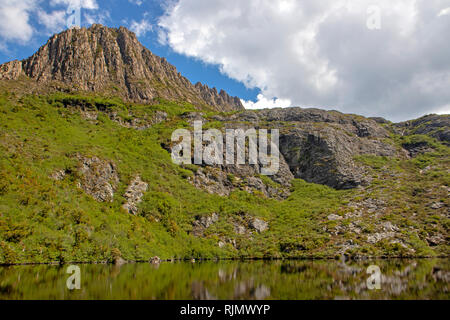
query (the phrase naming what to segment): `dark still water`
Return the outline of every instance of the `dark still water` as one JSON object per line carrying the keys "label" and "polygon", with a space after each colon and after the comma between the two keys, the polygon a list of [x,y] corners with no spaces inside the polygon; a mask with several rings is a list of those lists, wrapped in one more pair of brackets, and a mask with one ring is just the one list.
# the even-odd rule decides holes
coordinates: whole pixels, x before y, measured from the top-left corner
{"label": "dark still water", "polygon": [[[418,299],[449,299],[450,259],[420,259],[418,260],[375,260],[343,263],[339,261],[251,261],[247,262],[233,261],[184,263],[179,262],[175,263],[164,262],[157,266],[146,263],[126,264],[121,266],[105,265],[80,265],[80,290],[68,290],[66,282],[71,275],[67,273],[68,266],[22,266],[0,267],[0,299],[184,299]],[[373,281],[366,281],[371,275],[366,272],[370,265],[377,265],[382,274],[377,278],[377,273],[373,274]],[[367,289],[376,286],[378,278],[380,289]]]}

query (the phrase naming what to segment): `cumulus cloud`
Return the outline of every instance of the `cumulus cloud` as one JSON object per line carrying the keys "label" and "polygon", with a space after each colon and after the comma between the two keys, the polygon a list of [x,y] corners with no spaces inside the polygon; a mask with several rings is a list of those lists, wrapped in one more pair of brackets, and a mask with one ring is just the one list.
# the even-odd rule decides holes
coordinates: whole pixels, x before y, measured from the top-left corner
{"label": "cumulus cloud", "polygon": [[71,5],[90,10],[94,10],[99,8],[96,0],[51,0],[50,3],[51,6],[63,5],[67,6]]}
{"label": "cumulus cloud", "polygon": [[292,102],[288,99],[282,99],[274,98],[270,99],[266,98],[263,94],[258,94],[256,102],[243,100],[241,98],[241,101],[243,105],[246,109],[254,109],[275,108],[281,108],[290,107]]}
{"label": "cumulus cloud", "polygon": [[39,10],[38,11],[38,19],[40,24],[44,25],[48,32],[48,33],[52,33],[57,32],[64,28],[66,25],[66,11],[62,10],[56,10],[50,13],[48,13],[41,9]]}
{"label": "cumulus cloud", "polygon": [[17,40],[21,42],[25,42],[31,39],[34,30],[30,23],[30,14],[36,9],[37,5],[36,1],[32,0],[19,0],[15,1],[7,0],[0,0],[0,37],[4,41],[12,41]]}
{"label": "cumulus cloud", "polygon": [[83,16],[85,21],[87,25],[96,24],[101,24],[105,25],[107,22],[111,20],[110,12],[106,10],[100,12],[94,13],[85,12]]}
{"label": "cumulus cloud", "polygon": [[[48,2],[50,10],[47,11],[43,9],[41,0],[0,0],[0,50],[7,51],[7,42],[15,41],[24,44],[31,39],[35,33],[42,33],[43,30],[30,22],[30,17],[34,16],[39,24],[44,27],[45,33],[49,34],[61,31],[67,26],[67,8],[71,5],[82,9],[93,10],[98,9],[98,5],[96,0],[51,0]],[[94,22],[100,19],[103,15],[93,18],[86,13],[85,18],[86,22]]]}
{"label": "cumulus cloud", "polygon": [[141,6],[143,4],[143,0],[129,0],[129,2],[138,6]]}
{"label": "cumulus cloud", "polygon": [[136,33],[137,37],[145,35],[147,32],[152,31],[152,26],[145,18],[138,22],[134,20],[133,19],[130,25],[130,30],[131,30]]}
{"label": "cumulus cloud", "polygon": [[[218,66],[225,75],[244,83],[248,88],[261,88],[262,98],[252,104],[245,102],[249,107],[269,107],[278,106],[277,101],[291,101],[293,105],[329,108],[372,116],[383,116],[393,120],[401,120],[448,109],[450,98],[450,44],[446,40],[450,31],[450,20],[446,14],[448,0],[361,0],[357,1],[339,0],[282,0],[278,1],[266,0],[180,0],[167,7],[166,12],[159,20],[160,42],[169,45],[174,51]],[[368,19],[379,13],[380,29],[368,29]]]}
{"label": "cumulus cloud", "polygon": [[439,12],[438,16],[440,16],[449,15],[450,13],[450,7],[443,9]]}

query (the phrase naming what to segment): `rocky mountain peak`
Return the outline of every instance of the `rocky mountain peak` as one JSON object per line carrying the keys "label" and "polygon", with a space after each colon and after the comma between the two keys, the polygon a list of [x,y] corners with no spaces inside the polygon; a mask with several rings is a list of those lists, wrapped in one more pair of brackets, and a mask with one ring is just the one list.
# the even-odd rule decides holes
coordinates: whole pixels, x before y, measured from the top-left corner
{"label": "rocky mountain peak", "polygon": [[73,91],[91,91],[119,96],[127,100],[142,103],[151,103],[154,99],[159,98],[189,102],[195,105],[209,105],[220,111],[230,111],[244,109],[239,98],[231,97],[223,91],[217,94],[217,89],[212,89],[205,85],[195,86],[178,72],[176,68],[165,59],[155,55],[141,44],[134,33],[124,27],[116,28],[110,28],[95,24],[88,28],[70,29],[52,36],[34,55],[22,61],[12,61],[0,66],[0,79],[13,80],[17,79],[24,75],[42,84],[53,82],[69,85]]}

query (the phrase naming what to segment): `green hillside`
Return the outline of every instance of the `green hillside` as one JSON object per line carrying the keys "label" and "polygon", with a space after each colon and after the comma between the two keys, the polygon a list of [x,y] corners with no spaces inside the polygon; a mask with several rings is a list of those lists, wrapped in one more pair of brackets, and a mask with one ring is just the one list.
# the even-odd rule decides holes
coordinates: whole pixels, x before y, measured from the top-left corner
{"label": "green hillside", "polygon": [[[154,105],[138,105],[106,98],[57,94],[44,96],[32,95],[14,95],[4,88],[0,100],[0,263],[95,262],[113,261],[119,257],[131,261],[146,261],[155,255],[164,259],[221,258],[337,257],[342,253],[353,256],[425,256],[448,255],[448,217],[449,148],[428,135],[400,137],[392,133],[389,143],[399,147],[408,141],[425,139],[434,147],[433,151],[411,159],[368,156],[357,157],[355,161],[366,165],[375,177],[367,187],[348,190],[340,190],[295,179],[292,184],[290,197],[283,200],[271,199],[261,194],[235,190],[228,197],[211,194],[196,188],[187,180],[199,167],[191,166],[183,168],[172,163],[170,153],[161,146],[168,141],[173,129],[190,127],[182,115],[198,110],[191,105],[164,101]],[[79,188],[78,156],[102,158],[115,164],[119,178],[112,202],[99,202]],[[148,189],[139,205],[138,215],[133,215],[122,208],[126,188],[137,174],[148,183]],[[368,214],[355,233],[352,226],[354,206],[348,204],[363,202],[367,199],[381,199],[388,209],[378,216]],[[157,111],[166,112],[167,120],[143,130],[123,127],[107,114],[113,111],[123,119],[153,117]],[[254,216],[268,223],[268,231],[237,234],[233,228],[235,221],[243,221]],[[385,239],[372,243],[366,239],[385,221],[397,226],[395,242]],[[193,222],[203,216],[208,216],[218,213],[219,220],[204,231],[202,236],[193,235]],[[96,121],[86,120],[74,105],[81,105],[99,112]],[[61,180],[51,179],[52,173],[62,169],[66,176]],[[443,208],[430,209],[430,201],[443,204]],[[445,238],[442,243],[426,240],[436,236]],[[203,110],[208,117],[215,116],[214,110]],[[234,243],[226,241],[219,247],[220,239],[233,239]],[[332,214],[341,218],[329,219]]]}

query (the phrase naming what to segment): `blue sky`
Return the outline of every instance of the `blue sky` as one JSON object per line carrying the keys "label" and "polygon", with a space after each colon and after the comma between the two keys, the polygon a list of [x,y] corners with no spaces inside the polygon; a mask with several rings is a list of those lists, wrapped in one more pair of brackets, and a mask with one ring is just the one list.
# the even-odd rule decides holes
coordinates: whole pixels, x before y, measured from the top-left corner
{"label": "blue sky", "polygon": [[371,116],[381,116],[393,121],[403,121],[431,113],[448,114],[450,110],[450,43],[446,41],[450,32],[450,0],[202,0],[0,0],[0,63],[28,57],[44,44],[49,36],[66,28],[68,4],[78,3],[82,5],[81,26],[98,23],[112,27],[125,26],[136,32],[140,41],[154,53],[165,58],[193,83],[198,81],[226,91],[233,96],[240,96],[246,108],[262,108],[295,106],[312,107]]}
{"label": "blue sky", "polygon": [[[199,81],[219,90],[223,89],[233,96],[237,96],[246,100],[255,100],[260,90],[256,88],[249,89],[241,82],[232,79],[221,73],[217,64],[207,64],[198,59],[188,57],[173,51],[170,46],[161,44],[158,40],[158,30],[157,26],[158,20],[164,13],[164,7],[168,1],[150,0],[137,1],[129,0],[96,0],[98,9],[81,9],[81,26],[89,26],[93,20],[111,27],[124,26],[131,29],[133,21],[138,22],[146,21],[154,28],[142,32],[138,37],[141,42],[155,54],[164,57],[172,64],[186,77],[193,83]],[[45,43],[51,34],[62,31],[66,26],[61,25],[48,29],[41,21],[38,15],[30,15],[29,23],[34,27],[35,31],[29,41],[7,41],[0,49],[0,64],[16,59],[20,60],[28,57],[37,51],[39,47]],[[59,3],[48,1],[39,1],[39,8],[49,13],[67,9],[67,4],[63,1]],[[86,19],[86,14],[91,15],[90,19]]]}

